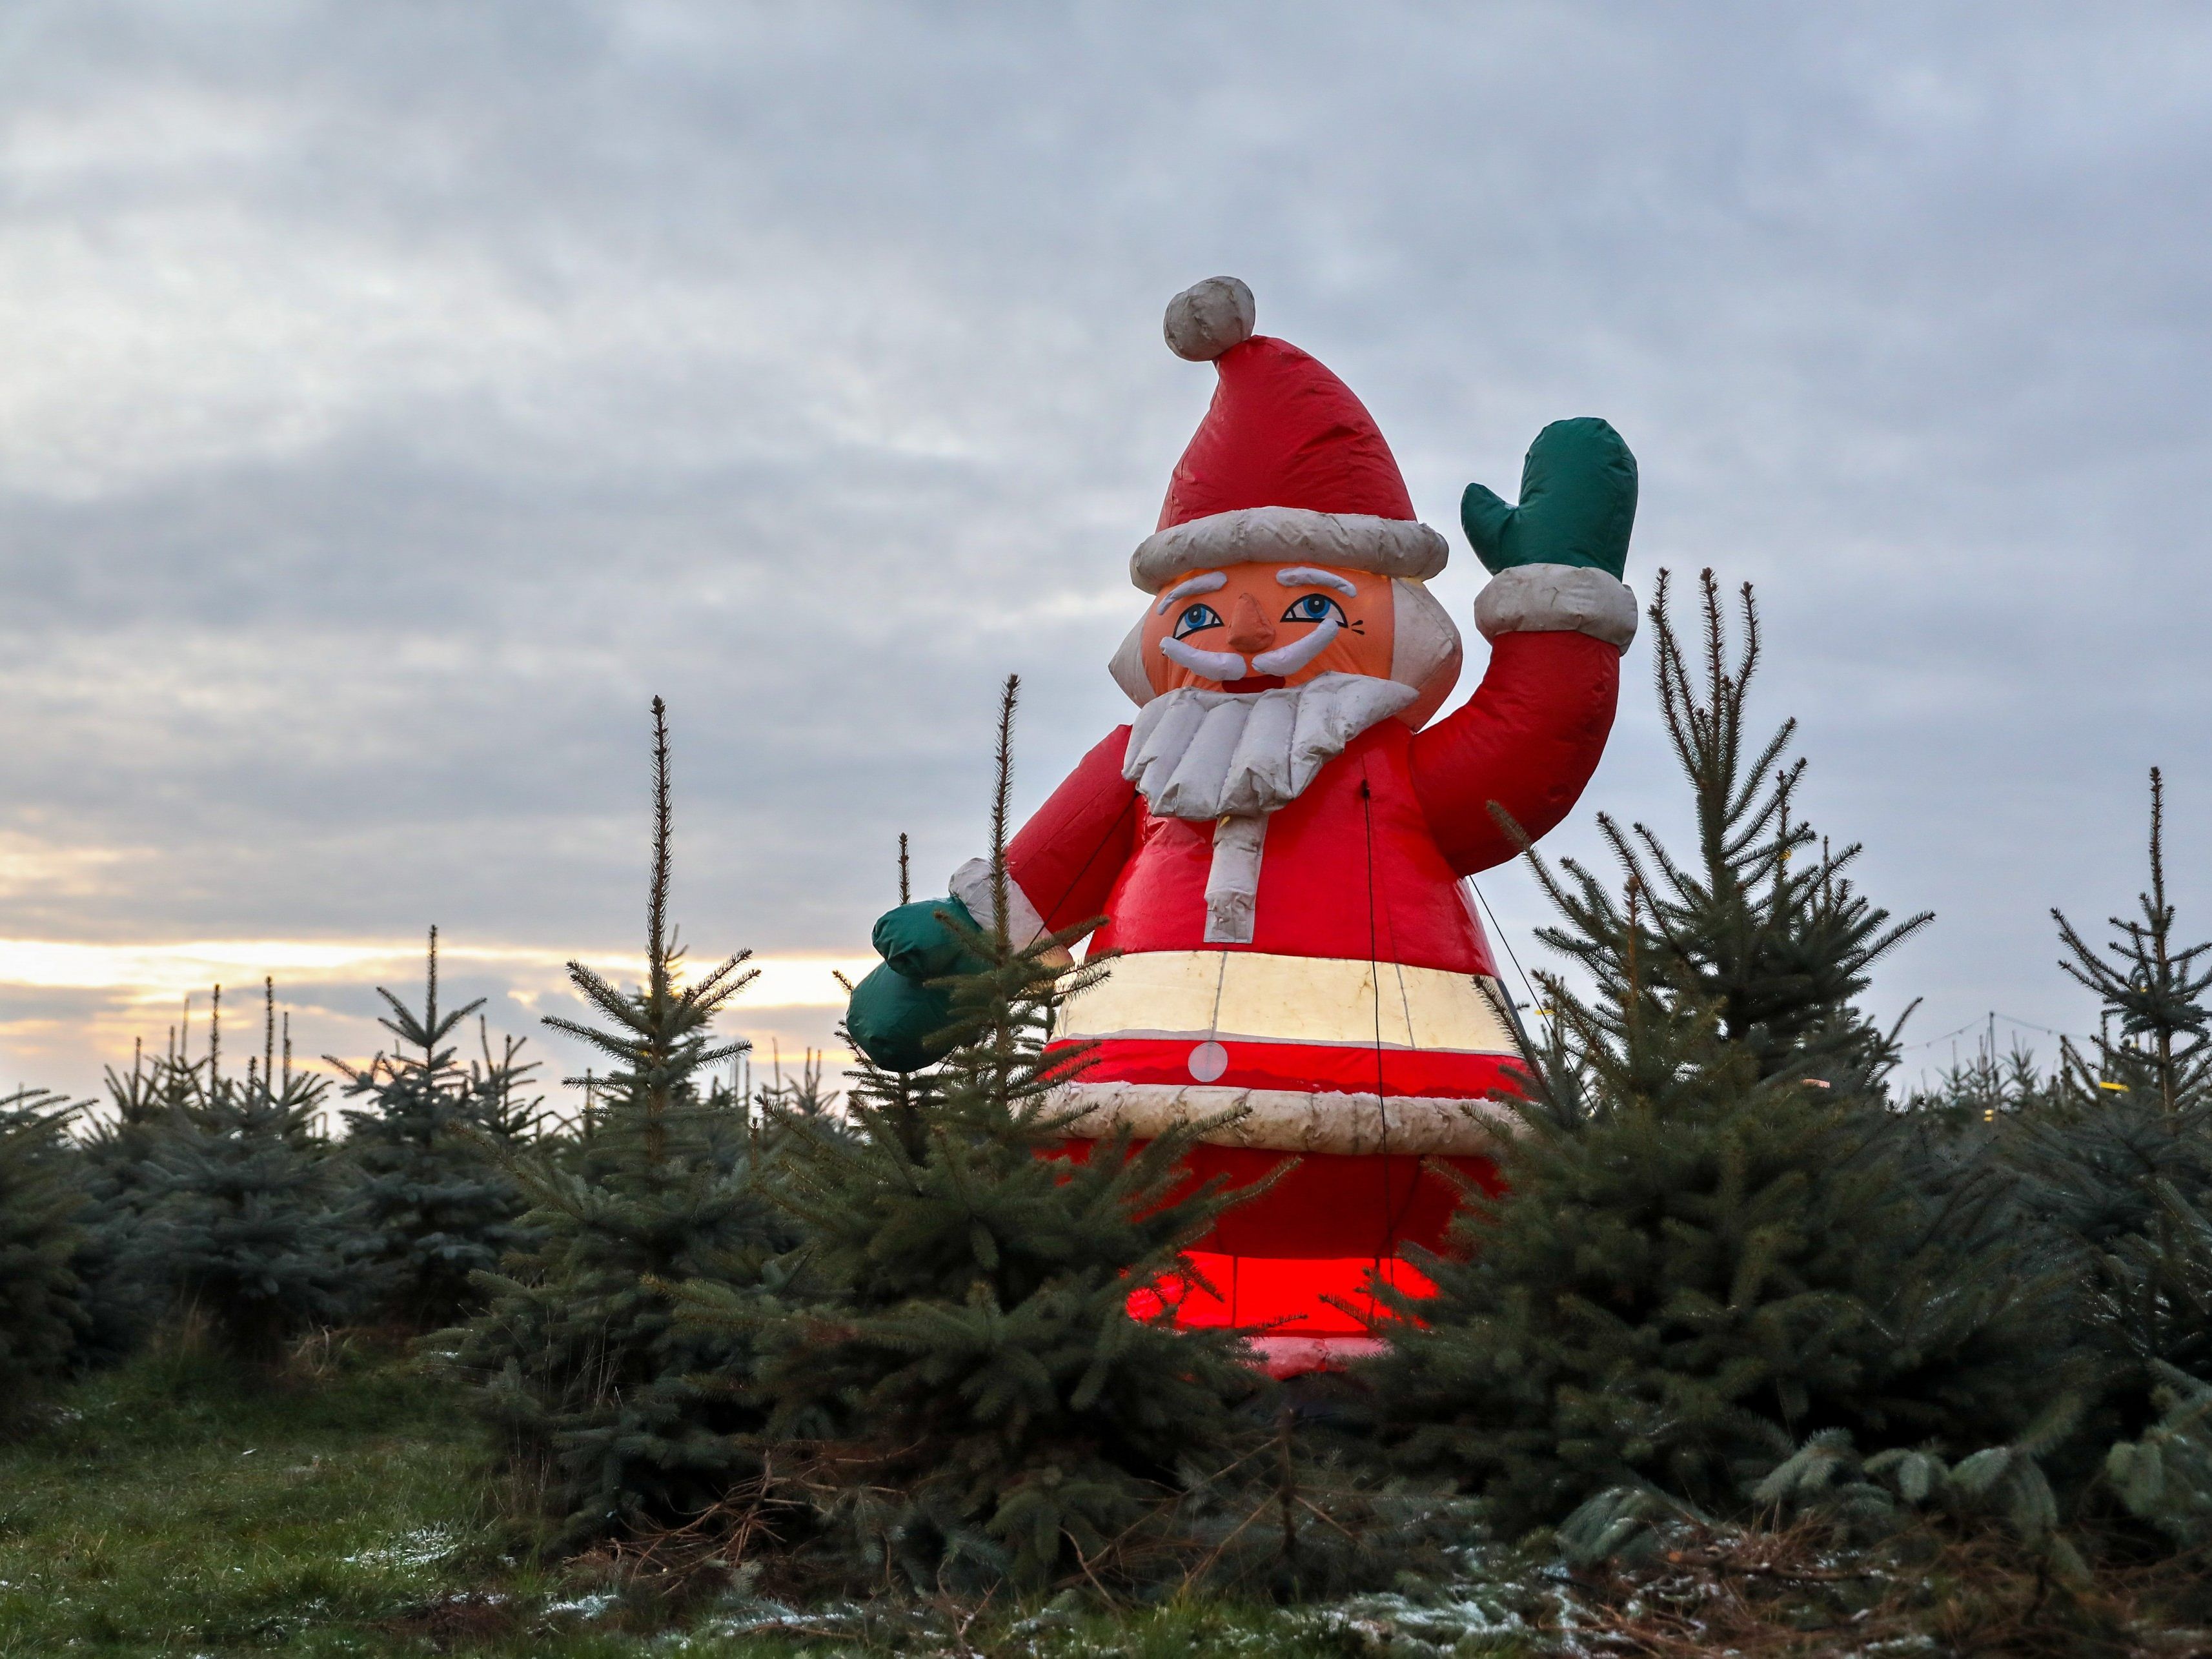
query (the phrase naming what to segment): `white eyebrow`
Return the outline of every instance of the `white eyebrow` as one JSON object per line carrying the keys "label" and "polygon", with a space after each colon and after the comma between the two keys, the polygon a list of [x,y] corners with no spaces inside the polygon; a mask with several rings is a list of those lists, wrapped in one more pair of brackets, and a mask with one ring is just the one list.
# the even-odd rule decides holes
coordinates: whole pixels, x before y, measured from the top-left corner
{"label": "white eyebrow", "polygon": [[1218,570],[1193,576],[1165,592],[1158,604],[1156,614],[1164,615],[1170,607],[1182,599],[1218,591],[1227,585],[1226,574]]}
{"label": "white eyebrow", "polygon": [[1353,583],[1342,576],[1316,568],[1298,566],[1279,569],[1276,575],[1277,582],[1286,587],[1313,586],[1332,589],[1348,598],[1356,598],[1358,591]]}

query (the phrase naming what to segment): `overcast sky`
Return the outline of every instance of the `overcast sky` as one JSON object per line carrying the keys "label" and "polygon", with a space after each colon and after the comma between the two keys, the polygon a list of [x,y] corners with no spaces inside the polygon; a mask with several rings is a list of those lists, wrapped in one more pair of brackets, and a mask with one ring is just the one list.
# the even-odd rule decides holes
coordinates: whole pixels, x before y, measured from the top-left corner
{"label": "overcast sky", "polygon": [[[2094,1015],[2057,969],[2049,907],[2101,919],[2139,886],[2147,767],[2169,769],[2173,874],[2185,926],[2212,933],[2212,670],[2204,655],[2212,258],[2212,15],[2187,5],[872,6],[15,3],[0,11],[0,1077],[87,1091],[138,1030],[158,1044],[186,985],[276,973],[303,1051],[368,1052],[373,982],[412,983],[415,940],[434,921],[457,953],[447,977],[564,1068],[534,1016],[562,1008],[559,961],[635,951],[642,928],[648,698],[671,701],[679,788],[677,909],[699,955],[750,945],[775,969],[735,1026],[792,1047],[827,1036],[830,960],[861,957],[904,829],[928,886],[981,847],[994,684],[1024,675],[1020,793],[1029,805],[1128,709],[1103,665],[1140,603],[1125,574],[1213,379],[1160,344],[1164,300],[1216,271],[1252,284],[1261,325],[1329,362],[1373,410],[1455,561],[1437,588],[1463,623],[1481,576],[1455,524],[1470,477],[1512,490],[1527,441],[1556,416],[1607,416],[1637,450],[1644,483],[1629,579],[1644,593],[1659,566],[1758,582],[1769,629],[1759,708],[1801,718],[1818,826],[1867,844],[1865,884],[1882,903],[1940,920],[1885,967],[1881,1007],[1917,997],[1916,1068],[1986,1013],[2078,1031]],[[1554,847],[1589,848],[1594,812],[1683,823],[1638,641],[1608,758]],[[1524,962],[1541,908],[1518,870],[1482,884]]]}

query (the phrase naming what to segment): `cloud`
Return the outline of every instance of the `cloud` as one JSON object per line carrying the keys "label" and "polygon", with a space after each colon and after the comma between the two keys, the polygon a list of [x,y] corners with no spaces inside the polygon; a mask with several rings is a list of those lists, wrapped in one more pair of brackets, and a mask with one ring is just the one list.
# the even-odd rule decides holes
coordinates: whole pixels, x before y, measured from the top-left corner
{"label": "cloud", "polygon": [[[1510,489],[1527,438],[1558,415],[1606,413],[1636,445],[1646,483],[1632,576],[1709,564],[1759,582],[1770,627],[1763,707],[1803,716],[1815,814],[1868,848],[1867,882],[1892,908],[1942,915],[1881,977],[1884,1006],[1926,991],[1930,1034],[1990,1007],[2078,1028],[2081,1000],[2050,969],[2049,903],[2101,916],[2134,891],[2148,763],[2168,762],[2184,917],[2212,896],[2192,874],[2205,809],[2203,514],[2209,24],[2188,8],[1548,6],[957,9],[512,2],[459,9],[29,4],[13,13],[0,91],[0,936],[118,949],[147,939],[392,940],[425,925],[554,955],[634,949],[643,864],[645,702],[669,696],[678,740],[679,910],[704,949],[850,957],[893,891],[890,850],[903,829],[933,881],[981,842],[993,685],[1025,675],[1020,799],[1030,805],[1124,712],[1102,667],[1133,611],[1123,570],[1210,386],[1158,345],[1159,306],[1194,276],[1234,270],[1258,291],[1261,323],[1322,355],[1373,407],[1433,524],[1471,476]],[[1590,849],[1590,808],[1685,829],[1637,649],[1614,748],[1559,848]],[[83,1087],[117,1029],[42,1002],[38,1031],[0,1025],[0,1057]],[[1540,914],[1522,876],[1486,883],[1522,955]],[[346,980],[327,1042],[369,1032],[366,982]],[[1464,551],[1438,591],[1463,617],[1480,579]]]}

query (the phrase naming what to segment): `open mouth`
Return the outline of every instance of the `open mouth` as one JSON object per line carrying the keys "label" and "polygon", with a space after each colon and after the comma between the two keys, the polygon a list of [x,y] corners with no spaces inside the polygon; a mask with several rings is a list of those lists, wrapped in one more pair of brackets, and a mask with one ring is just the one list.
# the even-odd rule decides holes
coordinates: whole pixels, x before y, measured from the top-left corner
{"label": "open mouth", "polygon": [[1222,682],[1222,688],[1224,691],[1241,694],[1261,692],[1282,687],[1285,683],[1284,677],[1274,675],[1262,675]]}

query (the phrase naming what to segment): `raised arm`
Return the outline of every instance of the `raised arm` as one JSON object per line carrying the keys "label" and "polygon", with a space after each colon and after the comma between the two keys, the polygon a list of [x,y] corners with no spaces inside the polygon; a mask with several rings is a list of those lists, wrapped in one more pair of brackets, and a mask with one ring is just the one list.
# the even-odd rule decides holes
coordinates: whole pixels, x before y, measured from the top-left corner
{"label": "raised arm", "polygon": [[1526,459],[1518,504],[1511,507],[1480,483],[1468,487],[1461,519],[1470,542],[1493,577],[1477,600],[1474,620],[1492,649],[1483,682],[1468,705],[1414,737],[1412,760],[1416,793],[1442,851],[1458,874],[1471,874],[1510,858],[1519,848],[1488,810],[1495,801],[1531,839],[1555,827],[1577,799],[1602,754],[1617,703],[1620,657],[1634,635],[1637,617],[1634,598],[1621,581],[1637,500],[1637,465],[1619,434],[1601,419],[1556,422],[1540,433]]}
{"label": "raised arm", "polygon": [[1488,810],[1495,800],[1532,839],[1548,832],[1569,812],[1599,763],[1616,712],[1620,647],[1579,631],[1514,631],[1495,636],[1489,666],[1474,697],[1453,714],[1414,735],[1411,757],[1415,792],[1437,844],[1456,874],[1469,875],[1508,860],[1519,850]]}

